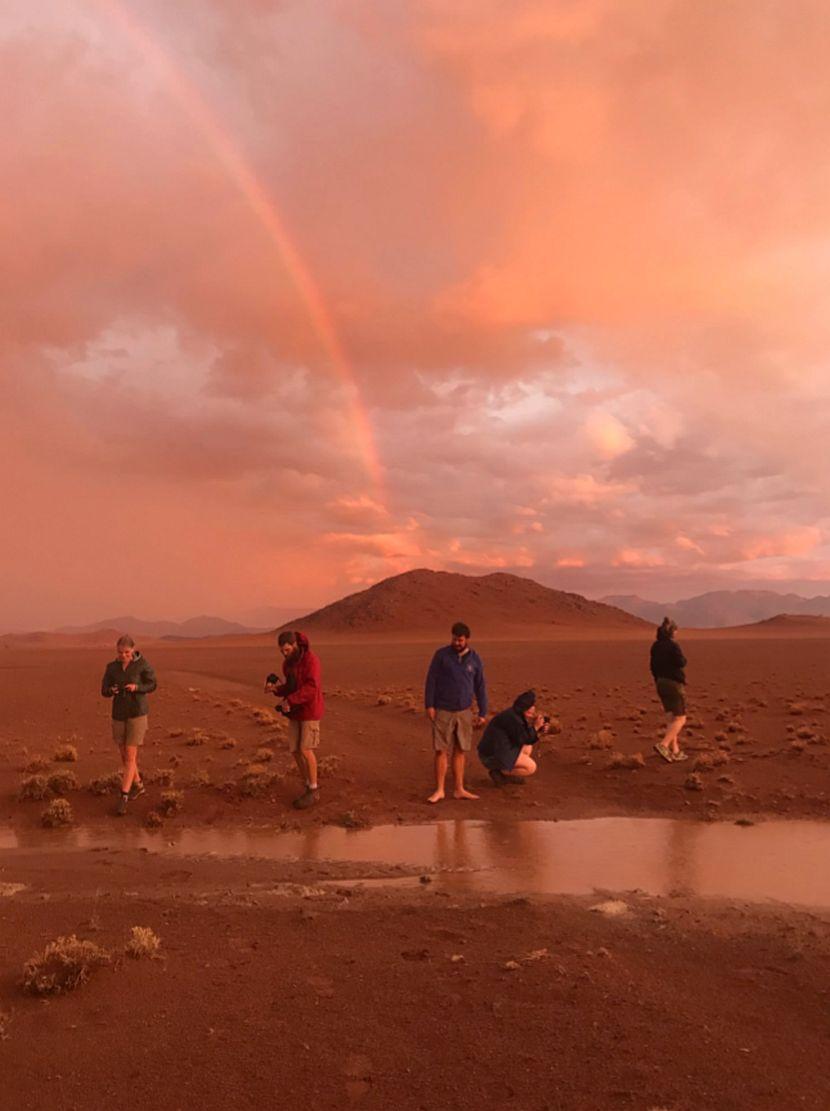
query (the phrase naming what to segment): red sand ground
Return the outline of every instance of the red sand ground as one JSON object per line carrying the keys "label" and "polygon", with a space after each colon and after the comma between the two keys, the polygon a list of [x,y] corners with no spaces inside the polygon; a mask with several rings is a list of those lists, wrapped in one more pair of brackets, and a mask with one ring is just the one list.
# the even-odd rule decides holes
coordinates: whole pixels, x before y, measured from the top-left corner
{"label": "red sand ground", "polygon": [[[108,851],[62,849],[62,832],[38,829],[43,803],[16,800],[22,767],[38,753],[49,759],[61,741],[76,745],[78,762],[49,766],[73,770],[82,784],[117,767],[108,733],[108,705],[97,693],[108,652],[3,649],[0,655],[0,815],[34,848],[0,853],[0,883],[28,886],[0,897],[0,1025],[4,1107],[92,1110],[115,1103],[153,1109],[246,1107],[559,1108],[781,1109],[830,1107],[826,1018],[830,973],[830,928],[826,915],[675,899],[626,898],[632,910],[620,920],[589,913],[590,899],[467,899],[424,888],[379,892],[315,886],[350,869],[246,860],[172,860],[118,846],[119,831],[140,824],[162,790],[154,785],[121,824],[109,815],[115,798],[70,792],[77,821],[114,834]],[[496,709],[531,684],[563,730],[544,744],[540,775],[520,793],[493,790],[473,760],[469,780],[481,801],[427,807],[432,758],[419,693],[433,643],[320,643],[327,693],[321,803],[311,814],[297,814],[287,806],[298,787],[289,772],[258,798],[240,798],[238,781],[261,747],[275,752],[265,766],[287,772],[282,723],[272,716],[260,682],[277,661],[271,647],[156,645],[146,649],[160,676],[143,764],[147,772],[172,769],[185,804],[157,836],[188,826],[283,825],[469,817],[574,817],[621,813],[732,817],[742,814],[826,817],[828,811],[830,707],[826,640],[712,635],[682,638],[689,658],[690,751],[725,761],[700,771],[702,791],[683,787],[691,766],[664,766],[650,751],[661,717],[646,671],[648,639],[480,642]],[[117,948],[133,925],[149,925],[162,937],[162,959],[105,967],[74,994],[40,1003],[16,987],[23,962],[53,937],[73,932]],[[608,749],[590,747],[602,726],[612,731],[612,750],[646,757],[642,769],[610,770]]]}

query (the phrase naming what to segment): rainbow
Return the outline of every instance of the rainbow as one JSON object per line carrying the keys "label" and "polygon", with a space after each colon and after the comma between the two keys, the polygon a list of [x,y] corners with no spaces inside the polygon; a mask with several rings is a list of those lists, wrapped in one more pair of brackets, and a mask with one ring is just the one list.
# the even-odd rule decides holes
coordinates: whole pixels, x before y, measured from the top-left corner
{"label": "rainbow", "polygon": [[355,443],[365,471],[373,487],[374,500],[385,508],[384,474],[367,408],[362,398],[360,387],[319,287],[288,231],[275,201],[253,170],[231,135],[191,79],[179,69],[166,50],[126,8],[114,0],[97,0],[98,5],[125,34],[142,56],[158,69],[177,104],[202,136],[267,236],[305,309],[310,324],[333,372],[345,387],[350,404]]}

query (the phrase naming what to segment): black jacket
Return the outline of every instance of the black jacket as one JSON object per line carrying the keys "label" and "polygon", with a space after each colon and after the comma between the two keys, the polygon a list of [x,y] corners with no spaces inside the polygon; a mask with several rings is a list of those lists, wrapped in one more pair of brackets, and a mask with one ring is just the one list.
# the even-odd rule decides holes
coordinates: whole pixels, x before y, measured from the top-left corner
{"label": "black jacket", "polygon": [[536,729],[524,716],[511,707],[495,716],[487,725],[478,745],[478,754],[483,763],[488,766],[494,763],[503,768],[511,769],[523,745],[534,745],[538,740]]}
{"label": "black jacket", "polygon": [[[157,684],[154,669],[136,649],[131,660],[124,669],[120,660],[116,658],[107,665],[102,679],[101,693],[104,698],[113,698],[112,719],[122,721],[148,714],[148,695],[156,690]],[[122,691],[125,685],[135,683],[137,688],[135,692]],[[111,687],[118,687],[120,693],[113,695]]]}
{"label": "black jacket", "polygon": [[686,659],[679,645],[671,637],[658,633],[657,638],[651,647],[650,658],[650,668],[652,676],[656,679],[669,679],[679,683],[685,683],[686,679],[684,669],[687,663]]}

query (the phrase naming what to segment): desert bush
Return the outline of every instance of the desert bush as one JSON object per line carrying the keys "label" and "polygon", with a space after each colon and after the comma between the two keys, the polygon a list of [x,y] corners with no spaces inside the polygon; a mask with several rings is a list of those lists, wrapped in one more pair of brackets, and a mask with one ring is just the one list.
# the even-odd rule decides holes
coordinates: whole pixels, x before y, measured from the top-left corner
{"label": "desert bush", "polygon": [[57,762],[76,762],[78,758],[77,748],[73,744],[65,743],[56,748],[52,759]]}
{"label": "desert bush", "polygon": [[235,748],[237,745],[237,741],[232,738],[228,738],[221,743],[220,748],[224,750],[229,750]]}
{"label": "desert bush", "polygon": [[145,826],[149,829],[159,829],[163,824],[163,819],[161,815],[158,811],[152,810],[146,814],[144,821]]}
{"label": "desert bush", "polygon": [[183,792],[176,790],[167,790],[162,793],[159,805],[159,810],[164,817],[169,817],[178,813],[181,809],[183,804],[184,798]]}
{"label": "desert bush", "polygon": [[337,771],[341,764],[341,757],[335,753],[321,757],[318,761],[318,768],[320,773],[324,775],[329,775]]}
{"label": "desert bush", "polygon": [[51,792],[58,796],[62,796],[72,791],[76,791],[80,788],[80,784],[74,772],[67,769],[58,771],[51,774],[48,778],[48,786]]}
{"label": "desert bush", "polygon": [[48,944],[43,951],[29,959],[24,966],[20,985],[25,992],[38,995],[57,994],[74,990],[88,980],[94,970],[110,961],[110,954],[93,942],[79,939],[73,934],[68,937],[60,937]]}
{"label": "desert bush", "polygon": [[376,700],[376,705],[380,707],[390,705],[392,700],[390,696],[386,695],[379,695]]}
{"label": "desert bush", "polygon": [[261,764],[268,763],[273,759],[274,753],[272,749],[266,747],[262,747],[257,750],[254,758],[256,763]]}
{"label": "desert bush", "polygon": [[171,728],[168,732],[168,737],[172,739],[173,738],[178,738],[184,735],[184,729],[179,727],[177,728]]}
{"label": "desert bush", "polygon": [[196,747],[206,744],[208,740],[208,735],[202,729],[193,729],[190,736],[186,741],[186,745],[190,747]]}
{"label": "desert bush", "polygon": [[602,728],[592,735],[589,740],[588,745],[589,749],[608,749],[612,747],[614,738],[612,733],[609,729]]}
{"label": "desert bush", "polygon": [[40,755],[36,753],[22,769],[27,774],[32,775],[47,771],[51,766],[50,762]]}
{"label": "desert bush", "polygon": [[59,798],[51,801],[48,806],[41,814],[41,825],[47,828],[55,828],[72,824],[74,817],[70,803],[64,798]]}
{"label": "desert bush", "polygon": [[175,772],[171,769],[166,768],[164,769],[157,769],[151,772],[144,774],[144,778],[147,783],[164,787],[171,787],[175,780]]}
{"label": "desert bush", "polygon": [[209,772],[205,769],[200,768],[196,770],[187,782],[187,787],[196,788],[210,786],[211,782],[211,778]]}
{"label": "desert bush", "polygon": [[150,927],[134,926],[131,930],[131,936],[125,946],[126,954],[136,959],[157,956],[161,943],[160,939]]}
{"label": "desert bush", "polygon": [[641,768],[645,766],[645,760],[643,754],[639,752],[629,755],[627,755],[616,751],[611,753],[608,767],[614,769],[632,769]]}
{"label": "desert bush", "polygon": [[116,792],[120,790],[122,778],[120,774],[115,772],[108,775],[96,777],[90,780],[88,786],[88,790],[93,794],[99,796]]}
{"label": "desert bush", "polygon": [[245,797],[259,797],[265,794],[279,777],[261,764],[250,764],[238,783],[239,794]]}
{"label": "desert bush", "polygon": [[687,776],[683,786],[688,790],[693,791],[702,791],[704,787],[704,781],[698,773],[694,772]]}
{"label": "desert bush", "polygon": [[41,774],[35,774],[24,778],[21,782],[18,797],[22,800],[32,800],[41,801],[50,795],[50,791],[47,778]]}

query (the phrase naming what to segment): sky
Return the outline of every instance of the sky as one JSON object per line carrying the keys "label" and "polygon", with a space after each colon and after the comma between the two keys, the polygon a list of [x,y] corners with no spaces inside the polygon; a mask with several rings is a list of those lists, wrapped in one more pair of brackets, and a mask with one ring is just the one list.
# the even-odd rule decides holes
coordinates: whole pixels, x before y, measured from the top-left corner
{"label": "sky", "polygon": [[623,592],[666,601],[720,587],[830,592],[828,293],[830,273],[830,86],[825,57],[830,7],[819,0],[309,0],[23,0],[0,8],[0,67],[3,266],[0,270],[1,627],[48,627],[124,613],[177,618],[208,611],[234,617],[260,605],[317,605],[410,568],[512,572],[594,597]]}

